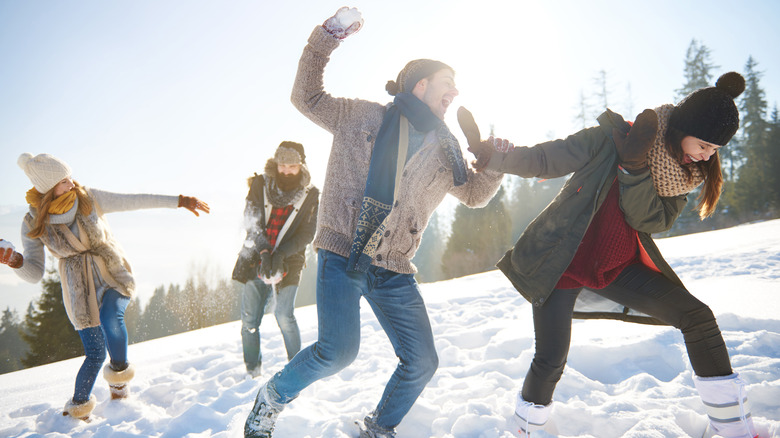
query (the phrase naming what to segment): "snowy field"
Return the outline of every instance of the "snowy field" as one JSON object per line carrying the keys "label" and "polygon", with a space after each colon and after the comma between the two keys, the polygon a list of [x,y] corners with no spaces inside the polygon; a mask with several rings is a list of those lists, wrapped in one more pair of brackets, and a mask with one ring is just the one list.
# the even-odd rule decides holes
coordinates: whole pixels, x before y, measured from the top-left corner
{"label": "snowy field", "polygon": [[[60,415],[61,409],[71,393],[80,358],[7,374],[0,377],[0,437],[241,437],[243,424],[260,384],[284,365],[286,356],[281,337],[271,315],[262,326],[265,375],[253,380],[246,377],[241,356],[239,326],[236,322],[130,346],[130,357],[138,368],[130,399],[111,402],[106,382],[99,377],[94,393],[99,401],[89,424]],[[532,310],[498,271],[422,286],[435,334],[441,367],[398,429],[398,437],[512,437],[505,424],[533,354]],[[702,405],[695,391],[681,334],[676,329],[607,321],[576,321],[568,366],[555,394],[555,405],[547,431],[536,437],[702,437],[707,422]],[[735,368],[747,382],[753,417],[761,437],[780,437],[780,220],[661,240],[658,245],[689,288],[715,311]],[[396,364],[392,349],[368,306],[363,305],[362,349],[356,361],[342,373],[309,386],[282,414],[277,424],[276,437],[357,437],[355,422],[372,410]],[[305,346],[316,338],[316,314],[313,306],[296,310]]]}

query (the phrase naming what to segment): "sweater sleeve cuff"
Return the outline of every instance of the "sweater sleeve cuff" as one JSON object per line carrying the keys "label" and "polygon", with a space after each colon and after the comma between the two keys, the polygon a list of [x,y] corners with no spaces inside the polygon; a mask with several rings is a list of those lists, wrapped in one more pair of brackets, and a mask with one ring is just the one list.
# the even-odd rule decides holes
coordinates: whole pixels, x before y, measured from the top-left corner
{"label": "sweater sleeve cuff", "polygon": [[326,53],[330,53],[338,47],[341,41],[326,30],[320,25],[317,25],[309,37],[308,43],[319,51]]}
{"label": "sweater sleeve cuff", "polygon": [[501,172],[501,166],[505,156],[506,156],[506,153],[499,152],[495,150],[491,155],[490,160],[484,170],[491,170],[497,172]]}

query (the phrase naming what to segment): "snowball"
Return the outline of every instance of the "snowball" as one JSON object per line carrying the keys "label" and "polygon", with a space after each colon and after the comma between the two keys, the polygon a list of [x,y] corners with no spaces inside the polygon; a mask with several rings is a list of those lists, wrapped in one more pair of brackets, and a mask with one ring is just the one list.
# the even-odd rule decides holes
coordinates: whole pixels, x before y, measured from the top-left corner
{"label": "snowball", "polygon": [[362,21],[362,16],[360,12],[355,8],[342,8],[337,12],[336,17],[343,29],[347,29],[351,25],[356,22]]}
{"label": "snowball", "polygon": [[269,278],[270,277],[263,277],[262,279],[265,284],[272,285],[278,284],[282,280],[283,276],[284,275],[280,272],[275,275]]}

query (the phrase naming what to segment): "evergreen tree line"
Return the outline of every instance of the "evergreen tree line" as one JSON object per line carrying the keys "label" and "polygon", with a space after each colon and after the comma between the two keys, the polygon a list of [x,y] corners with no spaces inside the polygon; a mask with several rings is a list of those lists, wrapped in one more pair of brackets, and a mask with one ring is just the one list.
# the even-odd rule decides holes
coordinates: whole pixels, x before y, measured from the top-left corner
{"label": "evergreen tree line", "polygon": [[[547,180],[525,179],[508,175],[495,197],[482,209],[471,209],[459,203],[452,214],[438,209],[431,218],[414,260],[419,270],[417,276],[418,282],[432,282],[492,270],[496,262],[559,191],[566,178]],[[763,75],[756,60],[749,56],[742,73],[746,80],[746,90],[737,100],[741,118],[740,130],[728,145],[720,150],[724,179],[724,190],[715,215],[702,221],[695,211],[697,192],[689,194],[689,204],[671,230],[657,237],[664,237],[727,227],[746,222],[780,217],[780,117],[776,103],[770,112],[760,81]],[[137,297],[128,307],[125,317],[131,344],[239,319],[240,315],[240,287],[228,279],[218,280],[213,287],[201,280],[190,279],[183,285],[158,286],[144,308]],[[80,340],[67,319],[62,301],[61,286],[56,272],[50,270],[42,281],[42,294],[36,302],[29,305],[22,321],[14,310],[5,309],[0,320],[0,373],[71,358],[83,354]],[[710,48],[693,39],[685,55],[684,84],[675,93],[675,102],[699,88],[713,86],[717,66],[712,63]],[[594,108],[604,109],[610,102],[607,74],[602,70],[595,81],[595,94],[590,100],[581,95],[576,118],[585,127],[595,124]],[[302,274],[296,306],[315,303],[316,257],[310,249],[307,253],[307,265]],[[627,90],[630,109],[630,85]],[[630,117],[630,110],[623,115]]]}

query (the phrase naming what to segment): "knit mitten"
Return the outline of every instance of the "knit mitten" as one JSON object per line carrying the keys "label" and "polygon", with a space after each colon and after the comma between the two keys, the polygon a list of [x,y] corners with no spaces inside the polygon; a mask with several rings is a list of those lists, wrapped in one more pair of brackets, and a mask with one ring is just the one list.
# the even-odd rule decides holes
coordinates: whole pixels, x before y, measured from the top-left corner
{"label": "knit mitten", "polygon": [[613,129],[613,138],[621,162],[621,166],[630,173],[638,174],[648,170],[647,155],[655,142],[657,134],[658,124],[658,117],[654,110],[647,109],[637,116],[637,117],[627,136],[626,136],[616,129]]}
{"label": "knit mitten", "polygon": [[472,166],[478,172],[482,171],[487,165],[495,149],[490,141],[482,141],[479,129],[471,112],[464,107],[460,106],[457,112],[458,122],[467,140],[468,146],[468,150],[475,155],[476,160],[471,162]]}

